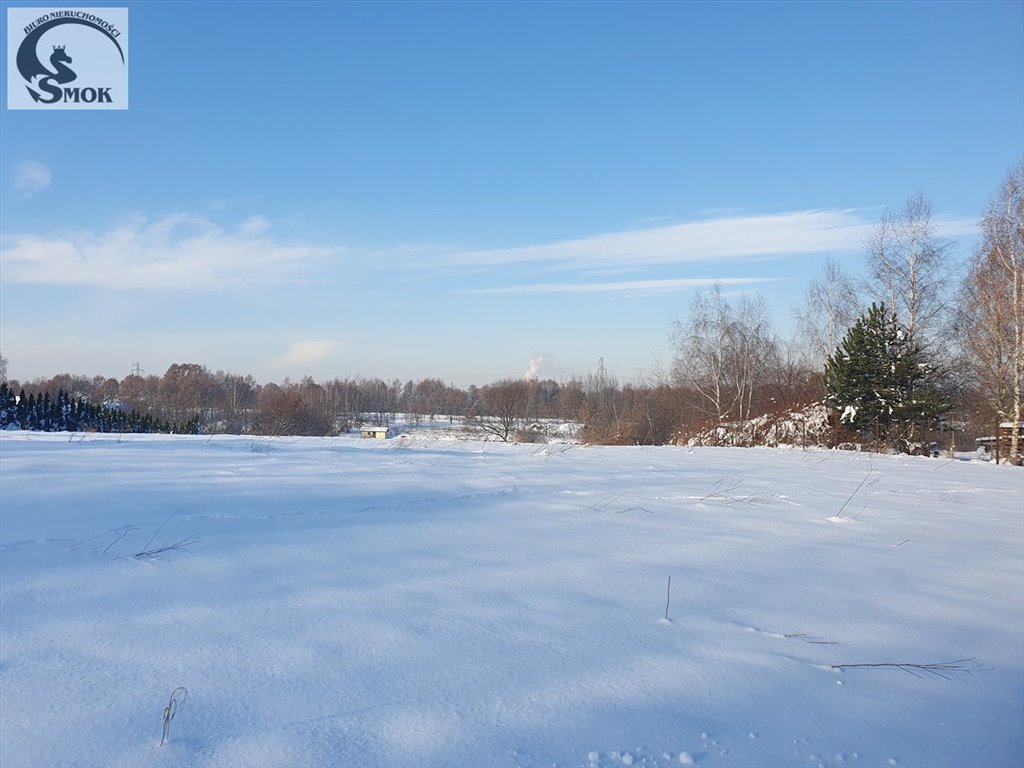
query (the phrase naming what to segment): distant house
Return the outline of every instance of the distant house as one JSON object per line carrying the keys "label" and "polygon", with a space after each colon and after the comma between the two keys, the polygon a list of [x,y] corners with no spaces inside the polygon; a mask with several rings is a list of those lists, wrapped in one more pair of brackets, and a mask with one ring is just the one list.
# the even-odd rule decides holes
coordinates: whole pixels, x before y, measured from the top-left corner
{"label": "distant house", "polygon": [[363,426],[360,430],[360,434],[362,438],[373,439],[386,439],[389,434],[389,427],[385,426]]}

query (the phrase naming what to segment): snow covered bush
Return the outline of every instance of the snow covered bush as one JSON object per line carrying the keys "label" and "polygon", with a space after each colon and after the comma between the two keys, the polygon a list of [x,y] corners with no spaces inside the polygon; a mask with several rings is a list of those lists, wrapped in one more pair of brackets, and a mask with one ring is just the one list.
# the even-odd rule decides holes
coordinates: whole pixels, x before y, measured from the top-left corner
{"label": "snow covered bush", "polygon": [[690,434],[681,434],[677,442],[691,446],[717,446],[730,447],[775,446],[785,445],[806,447],[815,446],[828,446],[831,442],[832,434],[829,409],[825,404],[817,403],[798,411],[787,411],[782,413],[762,415],[749,420],[711,426]]}

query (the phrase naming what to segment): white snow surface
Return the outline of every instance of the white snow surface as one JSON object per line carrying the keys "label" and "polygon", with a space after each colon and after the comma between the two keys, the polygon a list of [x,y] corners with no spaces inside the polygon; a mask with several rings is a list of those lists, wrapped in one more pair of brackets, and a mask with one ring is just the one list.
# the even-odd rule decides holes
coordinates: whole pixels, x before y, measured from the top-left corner
{"label": "white snow surface", "polygon": [[[819,450],[603,447],[335,439],[13,434],[0,435],[0,758],[1,766],[545,766],[1020,766],[1024,760],[1024,472],[987,463]],[[927,664],[965,660],[943,677],[886,667],[833,668],[845,664]],[[163,707],[177,685],[189,690],[160,748]],[[198,537],[153,559],[133,554]],[[668,576],[672,575],[669,621],[664,620]]]}

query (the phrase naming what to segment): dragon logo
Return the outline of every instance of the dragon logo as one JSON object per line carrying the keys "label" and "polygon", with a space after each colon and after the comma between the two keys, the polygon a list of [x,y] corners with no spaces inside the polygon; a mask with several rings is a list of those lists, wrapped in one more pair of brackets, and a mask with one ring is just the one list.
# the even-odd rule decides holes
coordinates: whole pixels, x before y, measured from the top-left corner
{"label": "dragon logo", "polygon": [[[50,57],[50,63],[56,71],[51,73],[43,67],[33,55],[34,63],[28,62],[25,68],[21,69],[21,61],[19,56],[19,70],[24,78],[31,83],[33,77],[40,73],[47,75],[38,82],[38,88],[52,93],[51,83],[62,84],[73,81],[77,78],[76,73],[65,65],[73,62],[72,58],[65,53],[65,46],[55,46],[53,48],[53,53]],[[39,93],[27,85],[26,88],[35,102],[42,100]]]}
{"label": "dragon logo", "polygon": [[[52,52],[48,57],[49,67],[40,60],[39,50],[41,38],[50,31],[65,25],[77,25],[100,34],[114,46],[122,66],[126,64],[124,51],[117,37],[119,31],[106,21],[94,15],[85,13],[64,12],[43,16],[24,31],[28,32],[17,49],[16,62],[17,70],[25,82],[25,88],[34,103],[41,105],[54,105],[58,103],[74,105],[112,104],[111,86],[89,84],[84,87],[66,87],[70,82],[80,86],[79,73],[70,67],[73,61],[64,44],[52,44]],[[71,33],[74,27],[66,27],[70,37]],[[86,48],[89,44],[81,44],[78,48]],[[90,59],[86,57],[84,61],[89,64]],[[80,32],[76,39],[81,40]]]}

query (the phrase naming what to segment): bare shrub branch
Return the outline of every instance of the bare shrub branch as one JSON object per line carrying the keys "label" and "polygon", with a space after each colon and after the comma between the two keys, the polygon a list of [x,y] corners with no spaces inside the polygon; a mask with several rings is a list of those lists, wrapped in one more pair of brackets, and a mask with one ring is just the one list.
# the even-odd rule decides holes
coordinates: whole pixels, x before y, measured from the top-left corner
{"label": "bare shrub branch", "polygon": [[987,668],[983,668],[972,658],[953,660],[954,661],[921,664],[917,663],[866,663],[831,665],[832,669],[869,668],[885,668],[902,670],[917,677],[933,676],[951,680],[954,673],[962,673],[971,675],[975,672],[992,671]]}
{"label": "bare shrub branch", "polygon": [[132,555],[133,558],[142,560],[159,559],[162,555],[172,551],[185,552],[189,551],[188,547],[202,540],[202,535],[193,535],[177,540],[168,540],[156,547],[148,547]]}

